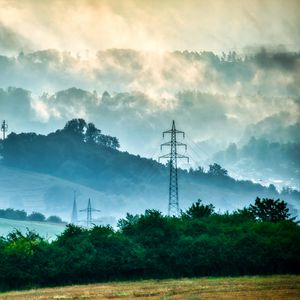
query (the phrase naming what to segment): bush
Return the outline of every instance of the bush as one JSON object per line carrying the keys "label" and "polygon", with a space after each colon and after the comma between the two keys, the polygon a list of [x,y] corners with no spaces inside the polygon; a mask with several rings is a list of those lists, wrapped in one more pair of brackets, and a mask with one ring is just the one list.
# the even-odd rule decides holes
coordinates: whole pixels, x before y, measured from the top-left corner
{"label": "bush", "polygon": [[53,215],[54,216],[50,216],[45,220],[48,222],[57,223],[61,223],[63,222],[61,218],[57,216]]}
{"label": "bush", "polygon": [[27,219],[31,221],[37,221],[41,222],[45,221],[46,218],[45,217],[42,213],[37,212],[33,212],[29,215],[28,215]]}
{"label": "bush", "polygon": [[199,202],[187,210],[190,214],[179,217],[168,217],[155,210],[148,210],[142,215],[127,215],[125,219],[119,221],[119,231],[107,226],[94,226],[91,230],[68,224],[65,230],[54,242],[46,241],[34,233],[30,232],[23,234],[17,231],[10,234],[5,238],[0,238],[0,289],[11,289],[44,285],[59,285],[123,279],[180,277],[189,276],[227,276],[300,273],[300,226],[291,220],[283,220],[274,222],[259,220],[252,216],[248,208],[231,213],[215,213],[212,206],[203,206]]}

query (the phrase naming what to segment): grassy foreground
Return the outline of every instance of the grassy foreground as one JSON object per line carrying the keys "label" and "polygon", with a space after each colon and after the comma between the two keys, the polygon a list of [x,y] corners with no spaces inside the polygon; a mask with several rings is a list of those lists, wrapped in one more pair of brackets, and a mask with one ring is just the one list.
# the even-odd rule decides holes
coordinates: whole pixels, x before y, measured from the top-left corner
{"label": "grassy foreground", "polygon": [[287,275],[281,276],[249,277],[225,278],[211,278],[168,280],[150,280],[130,282],[121,282],[71,286],[55,288],[34,289],[26,291],[9,292],[0,294],[0,299],[85,299],[162,299],[166,300],[177,299],[188,299],[192,300],[203,299],[300,299],[300,276]]}

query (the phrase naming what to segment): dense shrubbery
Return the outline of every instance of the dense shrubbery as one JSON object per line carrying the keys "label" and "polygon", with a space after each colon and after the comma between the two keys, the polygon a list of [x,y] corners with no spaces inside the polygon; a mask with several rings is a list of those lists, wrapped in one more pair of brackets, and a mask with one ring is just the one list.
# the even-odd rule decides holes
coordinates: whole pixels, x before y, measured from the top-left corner
{"label": "dense shrubbery", "polygon": [[[114,230],[108,226],[96,226],[89,230],[71,225],[54,241],[50,243],[32,232],[24,235],[17,231],[0,240],[0,285],[2,289],[8,289],[41,285],[52,285],[124,279],[193,276],[225,276],[284,273],[300,273],[300,227],[290,219],[285,204],[274,206],[278,202],[268,199],[257,199],[255,204],[247,208],[230,213],[215,213],[213,206],[202,204],[200,200],[178,218],[164,216],[157,210],[148,210],[142,215],[128,215],[118,223],[119,230]],[[273,218],[267,222],[260,214],[266,209],[261,203],[273,208]],[[282,211],[286,212],[283,219]]]}
{"label": "dense shrubbery", "polygon": [[46,220],[46,218],[42,213],[36,212],[32,212],[32,213],[28,215],[24,210],[18,210],[10,208],[6,208],[8,209],[0,209],[0,218],[10,219],[15,220],[22,220],[35,221],[44,222],[44,221],[48,222],[57,223],[61,223],[63,222],[61,218],[57,216],[49,216]]}

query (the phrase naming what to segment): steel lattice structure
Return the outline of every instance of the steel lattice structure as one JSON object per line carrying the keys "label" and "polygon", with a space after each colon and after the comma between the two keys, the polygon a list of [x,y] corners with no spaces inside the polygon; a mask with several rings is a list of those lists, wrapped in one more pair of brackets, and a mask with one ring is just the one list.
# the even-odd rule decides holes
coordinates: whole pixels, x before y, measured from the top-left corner
{"label": "steel lattice structure", "polygon": [[188,157],[178,153],[177,151],[177,147],[182,146],[187,150],[187,145],[181,142],[177,142],[177,135],[181,133],[184,139],[185,133],[176,129],[175,125],[175,121],[173,120],[171,129],[163,132],[163,139],[167,133],[171,135],[171,141],[161,144],[161,151],[164,146],[170,147],[170,153],[164,155],[159,157],[159,160],[165,158],[169,159],[169,197],[168,212],[169,216],[178,216],[180,212],[179,209],[178,186],[177,159],[186,159],[189,161]]}
{"label": "steel lattice structure", "polygon": [[88,202],[88,207],[86,209],[80,210],[81,212],[86,211],[87,213],[87,226],[89,229],[92,225],[92,212],[95,211],[100,212],[100,210],[94,209],[93,209],[91,205],[91,201],[89,197]]}
{"label": "steel lattice structure", "polygon": [[76,191],[74,191],[73,209],[72,210],[71,223],[75,225],[78,225],[78,219],[77,210],[76,195]]}

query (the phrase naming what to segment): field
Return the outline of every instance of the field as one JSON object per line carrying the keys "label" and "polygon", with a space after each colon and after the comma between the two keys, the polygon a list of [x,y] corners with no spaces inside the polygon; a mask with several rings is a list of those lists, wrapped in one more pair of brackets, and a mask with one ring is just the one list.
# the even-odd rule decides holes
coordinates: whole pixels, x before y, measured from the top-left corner
{"label": "field", "polygon": [[27,228],[34,231],[39,234],[43,237],[49,240],[51,240],[55,238],[57,234],[59,234],[64,231],[66,225],[62,224],[55,224],[39,222],[26,221],[22,221],[12,220],[0,218],[0,236],[5,236],[9,233],[16,229],[20,230],[24,234],[27,230]]}
{"label": "field", "polygon": [[286,275],[282,276],[250,277],[226,278],[211,278],[191,279],[169,280],[152,280],[129,282],[121,282],[72,286],[56,288],[34,289],[26,291],[9,292],[0,294],[0,299],[12,299],[16,300],[25,299],[103,299],[162,299],[166,300],[177,299],[187,299],[191,300],[204,299],[300,299],[300,276]]}

